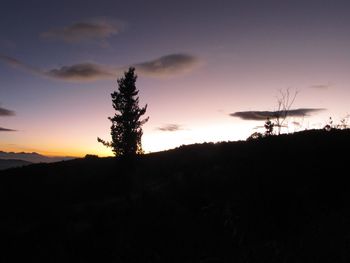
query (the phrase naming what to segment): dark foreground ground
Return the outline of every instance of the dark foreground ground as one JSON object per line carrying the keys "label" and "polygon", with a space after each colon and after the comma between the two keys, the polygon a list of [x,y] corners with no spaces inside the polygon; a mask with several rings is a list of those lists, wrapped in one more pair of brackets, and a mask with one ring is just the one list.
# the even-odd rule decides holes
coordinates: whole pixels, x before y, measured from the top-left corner
{"label": "dark foreground ground", "polygon": [[165,152],[146,155],[126,164],[111,158],[86,158],[52,164],[41,164],[0,172],[1,241],[0,262],[176,262],[180,263],[193,262],[257,262],[261,263],[300,262],[350,262],[350,193],[349,164],[350,132],[346,130],[310,131],[247,142],[193,145]]}

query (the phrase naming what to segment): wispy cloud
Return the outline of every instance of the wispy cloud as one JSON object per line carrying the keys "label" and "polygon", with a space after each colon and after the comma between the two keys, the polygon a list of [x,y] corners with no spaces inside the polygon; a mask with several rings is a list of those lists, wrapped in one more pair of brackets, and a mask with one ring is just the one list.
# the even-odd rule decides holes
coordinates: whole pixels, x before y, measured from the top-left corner
{"label": "wispy cloud", "polygon": [[182,130],[182,129],[181,125],[175,124],[166,124],[162,126],[157,128],[157,130],[163,131],[166,132],[173,132],[177,131]]}
{"label": "wispy cloud", "polygon": [[11,110],[4,108],[0,107],[0,116],[14,116],[15,114],[15,112]]}
{"label": "wispy cloud", "polygon": [[16,131],[16,130],[4,128],[2,127],[0,127],[0,132],[12,132]]}
{"label": "wispy cloud", "polygon": [[187,73],[194,69],[201,62],[197,57],[185,54],[172,54],[161,57],[157,59],[125,66],[108,65],[91,62],[87,62],[61,66],[57,68],[46,70],[39,69],[28,65],[17,59],[12,57],[0,54],[0,60],[1,60],[13,67],[26,70],[33,74],[60,80],[78,82],[86,82],[116,78],[124,72],[130,66],[136,67],[137,74],[146,76],[157,77],[175,76],[180,74]]}
{"label": "wispy cloud", "polygon": [[179,74],[188,73],[201,64],[201,61],[196,57],[192,55],[186,54],[172,54],[164,56],[157,59],[136,64],[134,66],[141,74],[154,77],[163,77],[175,75]]}
{"label": "wispy cloud", "polygon": [[26,64],[21,61],[17,59],[6,55],[0,54],[0,60],[4,62],[10,66],[14,68],[21,69],[27,71],[28,71],[33,74],[41,74],[40,70],[36,68]]}
{"label": "wispy cloud", "polygon": [[[194,69],[199,63],[199,59],[193,56],[185,54],[172,54],[163,56],[157,59],[131,65],[136,68],[137,74],[152,77],[167,77],[187,73]],[[122,74],[130,65],[122,67],[92,63],[81,63],[54,69],[44,72],[45,75],[58,79],[72,81],[91,81],[103,79],[110,79]]]}
{"label": "wispy cloud", "polygon": [[293,121],[292,123],[294,126],[298,126],[299,127],[303,125],[301,123],[297,121]]}
{"label": "wispy cloud", "polygon": [[[265,120],[268,118],[276,118],[276,116],[280,116],[282,112],[280,111],[241,111],[229,114],[231,116],[240,118],[244,120]],[[304,117],[317,112],[325,110],[326,109],[320,108],[298,108],[300,109],[289,110],[286,114],[290,117]]]}
{"label": "wispy cloud", "polygon": [[[114,70],[112,66],[102,65],[102,64],[86,62],[87,63],[80,63],[61,67],[48,70],[42,70],[38,68],[30,66],[23,62],[15,58],[8,56],[0,54],[0,59],[12,67],[28,71],[33,74],[39,75],[45,77],[68,81],[78,81],[85,82],[98,80],[103,79],[107,79],[114,78],[118,72]],[[119,70],[119,74],[123,71]]]}
{"label": "wispy cloud", "polygon": [[24,64],[20,61],[12,57],[0,54],[0,60],[4,61],[5,62],[11,66],[16,67],[22,67]]}
{"label": "wispy cloud", "polygon": [[[0,108],[0,117],[4,117],[13,116],[15,115],[15,112],[11,110],[1,107]],[[0,127],[0,132],[12,132],[17,130],[15,130],[2,127]]]}
{"label": "wispy cloud", "polygon": [[45,39],[60,40],[69,43],[75,43],[93,40],[101,40],[103,41],[121,32],[125,28],[125,23],[119,22],[110,19],[102,18],[87,21],[77,22],[70,25],[58,28],[52,28],[45,32],[41,33],[41,37]]}
{"label": "wispy cloud", "polygon": [[332,85],[329,83],[325,84],[319,84],[311,85],[310,88],[315,89],[317,89],[322,90],[331,88]]}
{"label": "wispy cloud", "polygon": [[79,64],[75,64],[70,66],[63,66],[60,68],[50,70],[42,73],[45,75],[54,78],[63,80],[72,81],[92,81],[104,79],[108,79],[115,78],[117,72],[112,69],[111,67],[94,63],[83,63]]}

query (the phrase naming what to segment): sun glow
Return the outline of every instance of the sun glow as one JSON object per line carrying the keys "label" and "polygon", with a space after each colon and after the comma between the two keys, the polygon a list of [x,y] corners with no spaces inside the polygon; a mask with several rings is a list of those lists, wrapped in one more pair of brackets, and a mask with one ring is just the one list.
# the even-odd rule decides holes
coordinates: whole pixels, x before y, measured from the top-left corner
{"label": "sun glow", "polygon": [[222,123],[224,124],[210,125],[205,125],[193,127],[190,129],[185,129],[172,132],[168,132],[156,131],[152,133],[144,135],[143,140],[143,147],[146,153],[151,152],[161,151],[174,148],[183,145],[198,143],[211,142],[230,141],[245,140],[251,132],[251,126],[242,124],[236,125],[232,125],[232,123]]}

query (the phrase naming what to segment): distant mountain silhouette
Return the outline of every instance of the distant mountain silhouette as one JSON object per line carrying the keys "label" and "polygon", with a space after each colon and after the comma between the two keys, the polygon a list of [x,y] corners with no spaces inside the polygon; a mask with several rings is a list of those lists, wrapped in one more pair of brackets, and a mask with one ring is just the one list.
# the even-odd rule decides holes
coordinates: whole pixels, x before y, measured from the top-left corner
{"label": "distant mountain silhouette", "polygon": [[61,161],[74,159],[74,157],[50,157],[39,154],[35,152],[28,153],[26,152],[8,152],[0,151],[0,159],[12,159],[21,160],[33,163],[49,163]]}
{"label": "distant mountain silhouette", "polygon": [[14,159],[0,159],[0,170],[8,169],[10,168],[19,167],[31,164],[33,163],[27,161]]}
{"label": "distant mountain silhouette", "polygon": [[350,234],[350,178],[348,172],[348,152],[350,148],[350,130],[311,130],[288,135],[273,136],[249,141],[198,144],[179,147],[172,150],[144,155],[132,160],[92,157],[49,164],[36,164],[0,172],[0,205],[1,209],[0,228],[2,247],[0,262],[165,262],[169,263],[188,262],[257,262],[265,263],[294,262],[350,262],[349,238]]}

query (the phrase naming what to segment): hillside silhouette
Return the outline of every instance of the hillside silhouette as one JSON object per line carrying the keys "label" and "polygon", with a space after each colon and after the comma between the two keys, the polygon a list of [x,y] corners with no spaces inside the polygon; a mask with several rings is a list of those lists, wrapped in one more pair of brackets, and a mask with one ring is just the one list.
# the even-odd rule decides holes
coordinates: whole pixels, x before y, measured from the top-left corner
{"label": "hillside silhouette", "polygon": [[24,166],[27,165],[32,164],[31,162],[22,160],[14,159],[0,159],[0,170],[3,170],[11,168]]}
{"label": "hillside silhouette", "polygon": [[348,262],[350,258],[350,223],[348,155],[350,144],[350,130],[311,130],[288,135],[270,136],[265,138],[249,141],[195,144],[167,151],[143,155],[127,163],[115,158],[98,158],[93,156],[50,164],[36,164],[0,172],[1,236],[4,245],[0,257],[1,262],[33,261],[38,262],[267,262]]}
{"label": "hillside silhouette", "polygon": [[27,164],[32,163],[48,163],[57,162],[65,160],[69,160],[74,159],[74,157],[62,156],[54,157],[50,157],[36,153],[37,152],[8,152],[0,151],[0,160],[20,160],[28,162]]}

